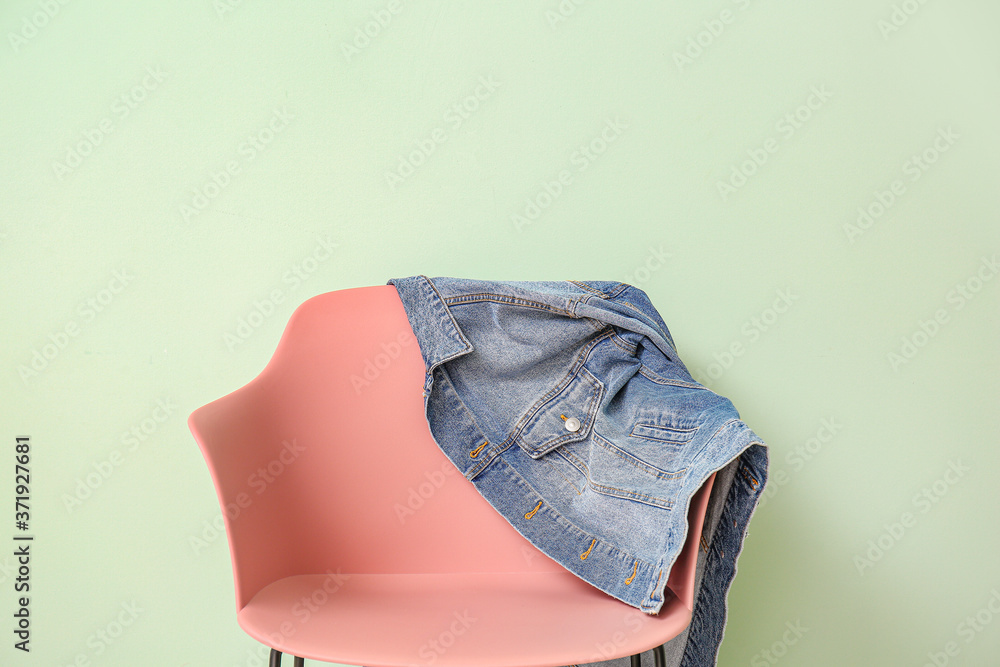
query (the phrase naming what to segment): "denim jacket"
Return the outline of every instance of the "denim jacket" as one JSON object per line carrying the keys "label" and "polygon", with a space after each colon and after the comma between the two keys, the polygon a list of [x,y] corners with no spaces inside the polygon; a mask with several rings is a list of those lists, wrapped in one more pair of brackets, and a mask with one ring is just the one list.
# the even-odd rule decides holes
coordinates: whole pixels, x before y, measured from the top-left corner
{"label": "denim jacket", "polygon": [[431,433],[445,454],[484,497],[517,530],[544,553],[598,589],[651,615],[661,610],[667,577],[686,540],[688,501],[712,473],[718,471],[703,537],[708,551],[699,554],[695,611],[676,651],[681,665],[714,664],[725,621],[726,598],[749,522],[767,479],[767,446],[740,418],[732,402],[696,382],[679,357],[666,325],[642,289],[615,281],[493,281],[419,275],[388,280],[397,290],[425,361],[424,402]]}

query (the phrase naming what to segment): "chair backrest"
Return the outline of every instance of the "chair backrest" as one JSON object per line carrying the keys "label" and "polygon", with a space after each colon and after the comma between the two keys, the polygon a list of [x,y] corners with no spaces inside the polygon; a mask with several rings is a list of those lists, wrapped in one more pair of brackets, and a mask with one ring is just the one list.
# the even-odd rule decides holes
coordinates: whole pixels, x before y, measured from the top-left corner
{"label": "chair backrest", "polygon": [[341,290],[312,297],[295,310],[269,363],[257,377],[241,388],[192,412],[188,423],[207,461],[224,514],[235,578],[238,610],[263,586],[286,575],[328,572],[369,573],[564,571],[562,567],[534,547],[500,516],[448,460],[431,436],[423,405],[424,362],[394,286],[386,285]]}

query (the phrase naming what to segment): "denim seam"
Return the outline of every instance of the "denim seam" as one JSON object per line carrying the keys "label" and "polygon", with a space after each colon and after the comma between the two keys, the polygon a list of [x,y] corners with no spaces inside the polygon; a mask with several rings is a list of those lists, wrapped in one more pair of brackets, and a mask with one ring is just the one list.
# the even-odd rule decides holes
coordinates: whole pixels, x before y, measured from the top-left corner
{"label": "denim seam", "polygon": [[[454,333],[458,337],[451,337],[455,341],[463,344],[464,348],[446,357],[437,359],[433,365],[427,372],[431,372],[436,367],[446,362],[465,354],[473,348],[471,341],[469,341],[462,331],[450,310],[445,306],[445,314],[441,316],[441,321],[446,325],[442,328],[450,334]],[[440,293],[436,286],[427,276],[421,276],[443,305],[445,303],[444,298]],[[450,321],[450,326],[446,326],[448,321]]]}
{"label": "denim seam", "polygon": [[[653,422],[636,422],[633,426],[629,434],[630,436],[654,441],[683,445],[687,444],[692,439],[699,428],[698,426],[690,427],[676,427],[665,425],[657,424]],[[635,432],[636,428],[642,426],[647,427],[654,431],[659,429],[676,433],[678,438],[673,440],[666,437],[656,437],[652,435],[642,435]]]}
{"label": "denim seam", "polygon": [[[513,431],[514,435],[512,441],[517,443],[530,455],[536,451],[521,437],[532,420],[542,408],[555,399],[585,370],[585,366],[580,365],[567,383],[547,399],[527,412],[523,421],[520,425],[515,425]],[[585,423],[592,424],[599,409],[604,388],[599,380],[583,376],[582,381],[587,382],[598,393],[590,401]],[[544,450],[549,451],[561,446],[586,439],[586,432],[582,428],[577,432],[570,432],[546,441]],[[531,458],[540,458],[545,452],[536,456]],[[593,375],[588,370],[588,374]]]}
{"label": "denim seam", "polygon": [[[487,446],[476,456],[476,464],[466,470],[463,474],[470,481],[476,477],[496,458],[504,451],[495,446]],[[474,414],[459,396],[459,392],[455,386],[445,368],[441,367],[441,374],[443,378],[450,387],[452,392],[462,404],[463,411],[472,423],[482,439],[486,441],[487,445],[492,444],[489,437],[476,418]]]}
{"label": "denim seam", "polygon": [[[610,452],[636,468],[644,471],[659,479],[674,479],[687,471],[686,467],[676,471],[667,471],[652,464],[639,457],[624,451],[616,446],[606,438],[595,432],[593,433],[596,442]],[[649,471],[644,469],[649,467]]]}
{"label": "denim seam", "polygon": [[602,297],[603,299],[604,293],[580,281],[570,280],[565,281],[575,285],[581,289],[591,293]]}
{"label": "denim seam", "polygon": [[[585,364],[590,351],[604,336],[594,339],[586,344],[577,354],[570,368],[554,387],[536,401],[524,414],[522,418],[527,417],[524,421],[526,422],[544,405],[553,399],[567,387]],[[515,432],[520,429],[515,427]]]}
{"label": "denim seam", "polygon": [[647,365],[642,365],[638,371],[641,374],[651,381],[658,384],[665,385],[678,386],[702,390],[708,390],[704,386],[679,380],[674,380],[662,377],[650,369]]}
{"label": "denim seam", "polygon": [[589,482],[590,481],[589,470],[584,462],[571,452],[564,447],[560,447],[553,450],[553,453],[560,455],[571,465],[577,469]]}
{"label": "denim seam", "polygon": [[[629,307],[644,317],[648,318],[650,316],[640,308],[630,302],[623,300],[617,300],[616,298],[615,302],[620,303],[624,305]],[[664,332],[660,332],[661,334]]]}
{"label": "denim seam", "polygon": [[592,480],[588,480],[593,490],[597,493],[625,500],[630,500],[661,509],[669,511],[673,509],[674,505],[674,501],[638,492],[593,482]]}
{"label": "denim seam", "polygon": [[[625,352],[631,356],[635,355],[638,349],[638,345],[630,344],[619,336],[618,333],[611,329],[611,341]],[[607,328],[611,328],[610,324]]]}
{"label": "denim seam", "polygon": [[444,298],[444,302],[448,306],[485,302],[490,302],[503,303],[509,305],[533,308],[559,314],[565,316],[573,316],[570,311],[547,304],[519,297],[500,295],[489,293],[473,293],[446,297]]}
{"label": "denim seam", "polygon": [[548,456],[544,456],[539,459],[544,462],[559,475],[573,488],[577,495],[582,495],[582,493],[570,479],[566,477],[563,473]]}
{"label": "denim seam", "polygon": [[620,282],[616,283],[611,293],[609,294],[590,286],[581,281],[569,280],[565,282],[569,282],[603,299],[610,299],[614,298],[631,285]]}
{"label": "denim seam", "polygon": [[[555,451],[564,456],[570,464],[577,468],[586,478],[589,486],[595,493],[626,500],[630,500],[670,511],[674,505],[673,501],[609,485],[594,481],[590,473],[589,468],[583,460],[564,447],[559,447]],[[620,494],[613,493],[609,491],[619,491]],[[642,498],[648,498],[651,502],[647,502]]]}
{"label": "denim seam", "polygon": [[[570,368],[554,387],[544,394],[530,407],[526,410],[512,428],[511,433],[501,444],[504,450],[514,443],[522,443],[521,436],[527,426],[542,408],[557,397],[572,384],[585,368],[586,362],[590,352],[606,335],[602,335],[588,342],[578,353]],[[600,400],[603,395],[604,385],[588,369],[587,376],[582,376],[582,380],[598,391],[596,400],[591,400],[587,418],[588,423],[592,422],[600,406]],[[574,441],[574,438],[582,439],[582,433],[570,433],[562,437],[567,441],[554,445],[550,445],[550,449]],[[530,451],[525,442],[522,448],[526,451]]]}

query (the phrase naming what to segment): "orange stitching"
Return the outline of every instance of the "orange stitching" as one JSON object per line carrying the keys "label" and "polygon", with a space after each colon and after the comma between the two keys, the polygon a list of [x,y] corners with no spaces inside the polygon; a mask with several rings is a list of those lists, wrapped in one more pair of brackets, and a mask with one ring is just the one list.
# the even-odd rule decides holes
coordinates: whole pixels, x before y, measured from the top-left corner
{"label": "orange stitching", "polygon": [[709,550],[709,546],[706,539],[704,534],[702,534],[700,538],[700,542],[702,546],[706,552]]}
{"label": "orange stitching", "polygon": [[552,460],[544,456],[541,460],[545,461],[548,465],[553,466],[558,474],[573,488],[577,495],[582,495],[582,492],[574,485],[572,481],[567,478],[558,467],[555,467],[555,463],[552,462]]}
{"label": "orange stitching", "polygon": [[[630,465],[638,469],[653,475],[659,478],[670,479],[679,476],[687,470],[686,468],[678,471],[671,472],[663,470],[636,457],[626,451],[620,449],[613,443],[595,433],[595,442],[600,445],[611,454],[617,456]],[[656,472],[650,472],[649,468],[653,469]],[[609,443],[607,445],[603,444],[605,442]]]}
{"label": "orange stitching", "polygon": [[482,450],[488,443],[488,441],[485,441],[469,454],[471,458],[476,458]]}
{"label": "orange stitching", "polygon": [[542,501],[539,501],[535,508],[528,513],[524,515],[525,519],[531,519],[542,505]]}
{"label": "orange stitching", "polygon": [[589,548],[584,553],[580,555],[580,559],[582,560],[586,560],[593,548],[596,543],[596,539],[594,539],[591,544]]}
{"label": "orange stitching", "polygon": [[636,575],[637,571],[638,561],[635,561],[633,572],[631,576],[625,580],[625,585],[630,585],[634,579]]}
{"label": "orange stitching", "polygon": [[758,487],[759,482],[745,471],[745,469],[741,468],[740,471],[743,476],[749,481],[750,481],[754,488]]}

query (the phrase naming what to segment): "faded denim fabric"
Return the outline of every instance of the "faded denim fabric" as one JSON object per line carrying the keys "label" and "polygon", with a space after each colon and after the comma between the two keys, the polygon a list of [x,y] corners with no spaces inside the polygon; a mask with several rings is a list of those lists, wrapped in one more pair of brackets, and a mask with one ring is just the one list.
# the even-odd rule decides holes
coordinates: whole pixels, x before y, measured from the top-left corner
{"label": "faded denim fabric", "polygon": [[667,577],[686,540],[689,500],[711,474],[719,470],[711,497],[698,562],[695,610],[689,628],[666,645],[672,666],[714,665],[726,620],[726,599],[749,522],[766,482],[768,455],[763,441],[744,423],[731,402],[695,381],[678,355],[666,325],[643,290],[615,281],[493,281],[419,275],[388,280],[397,289],[425,362],[424,406],[432,435],[445,454],[484,497],[517,530],[544,553],[598,589],[646,613],[656,614],[663,605]]}

